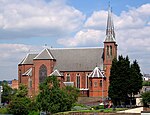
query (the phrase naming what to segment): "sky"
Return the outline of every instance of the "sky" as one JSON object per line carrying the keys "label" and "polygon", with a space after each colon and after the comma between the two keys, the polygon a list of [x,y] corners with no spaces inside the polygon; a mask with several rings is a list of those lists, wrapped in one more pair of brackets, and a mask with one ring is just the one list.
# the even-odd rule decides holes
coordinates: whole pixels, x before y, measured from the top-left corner
{"label": "sky", "polygon": [[150,13],[150,0],[0,0],[0,80],[8,80],[17,79],[17,71],[18,65],[25,56],[29,53],[37,53],[41,51],[44,47],[63,48],[70,47],[103,47],[103,42],[106,36],[105,34],[106,29],[107,15],[109,1],[112,8],[113,14],[112,14],[114,23],[117,45],[118,43],[118,55],[128,56],[131,62],[136,59],[140,66],[142,73],[150,73]]}

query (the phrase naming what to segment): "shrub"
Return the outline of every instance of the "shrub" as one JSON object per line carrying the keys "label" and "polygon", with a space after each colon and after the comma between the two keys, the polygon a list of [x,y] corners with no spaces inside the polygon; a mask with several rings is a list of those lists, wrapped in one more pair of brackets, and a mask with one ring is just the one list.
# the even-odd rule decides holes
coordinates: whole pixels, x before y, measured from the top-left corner
{"label": "shrub", "polygon": [[0,108],[0,114],[7,114],[8,113],[7,108]]}
{"label": "shrub", "polygon": [[73,106],[71,110],[74,111],[85,110],[89,110],[85,107],[77,106],[74,106],[74,108]]}
{"label": "shrub", "polygon": [[39,115],[39,112],[35,111],[31,111],[31,113],[30,111],[28,115]]}
{"label": "shrub", "polygon": [[143,93],[142,96],[142,101],[145,107],[149,106],[150,104],[150,91]]}
{"label": "shrub", "polygon": [[104,109],[104,105],[97,105],[99,106],[95,106],[91,107],[95,109],[95,110]]}

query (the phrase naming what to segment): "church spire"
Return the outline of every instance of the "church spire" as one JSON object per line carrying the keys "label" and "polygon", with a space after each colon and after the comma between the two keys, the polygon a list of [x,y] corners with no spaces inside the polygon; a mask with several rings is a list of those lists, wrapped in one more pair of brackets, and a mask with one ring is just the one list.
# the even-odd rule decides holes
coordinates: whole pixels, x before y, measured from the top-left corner
{"label": "church spire", "polygon": [[112,11],[110,7],[110,2],[109,4],[108,13],[107,24],[106,33],[106,37],[105,42],[115,42],[115,37],[114,26],[112,16]]}

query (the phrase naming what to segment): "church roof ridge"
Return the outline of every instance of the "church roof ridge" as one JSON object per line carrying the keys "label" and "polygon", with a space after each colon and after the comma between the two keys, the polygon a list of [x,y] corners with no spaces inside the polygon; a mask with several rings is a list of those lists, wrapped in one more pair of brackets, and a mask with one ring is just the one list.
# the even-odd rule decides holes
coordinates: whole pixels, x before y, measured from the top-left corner
{"label": "church roof ridge", "polygon": [[35,58],[32,59],[54,59],[53,55],[51,53],[48,49],[49,48],[47,48],[43,49]]}
{"label": "church roof ridge", "polygon": [[95,68],[90,74],[88,77],[94,78],[95,77],[99,77],[97,78],[101,77],[104,78],[105,77],[102,70],[101,71],[100,67],[95,67]]}
{"label": "church roof ridge", "polygon": [[33,64],[28,62],[31,62],[32,59],[38,55],[39,54],[34,53],[30,54],[32,53],[28,53],[19,64]]}
{"label": "church roof ridge", "polygon": [[73,50],[74,48],[74,50],[78,49],[76,50],[83,49],[103,49],[103,47],[67,47],[65,48],[47,48],[50,50],[68,50],[66,49],[70,50],[68,49]]}
{"label": "church roof ridge", "polygon": [[59,70],[55,69],[49,76],[56,75],[54,76],[60,77],[58,76],[63,76],[60,72]]}

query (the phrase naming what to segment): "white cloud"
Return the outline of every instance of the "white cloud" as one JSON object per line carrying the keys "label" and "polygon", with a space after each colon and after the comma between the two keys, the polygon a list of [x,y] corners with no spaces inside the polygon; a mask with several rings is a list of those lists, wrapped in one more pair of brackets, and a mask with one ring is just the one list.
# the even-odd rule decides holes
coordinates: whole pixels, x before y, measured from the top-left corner
{"label": "white cloud", "polygon": [[89,17],[85,23],[84,27],[89,28],[102,29],[106,28],[107,13],[107,11],[102,11],[104,10],[100,11],[94,11],[91,17]]}
{"label": "white cloud", "polygon": [[[66,47],[89,46],[98,46],[103,47],[103,42],[105,38],[105,33],[107,18],[107,11],[101,10],[103,11],[94,11],[92,15],[85,20],[85,16],[82,12],[78,10],[73,7],[66,5],[66,0],[51,0],[47,2],[43,0],[0,0],[0,39],[4,39],[21,38],[39,37],[43,36],[50,37],[59,37],[58,43]],[[124,11],[119,15],[113,14],[113,18],[115,27],[116,37],[118,45],[118,50],[119,54],[128,55],[132,60],[137,59],[143,71],[149,72],[150,58],[150,17],[150,4],[146,4],[136,8],[130,8],[129,11]],[[41,48],[34,46],[27,45],[23,44],[9,44],[0,44],[0,52],[1,56],[0,63],[0,78],[5,78],[6,79],[13,78],[17,76],[17,65],[28,52],[35,50],[40,50]]]}
{"label": "white cloud", "polygon": [[[149,68],[150,62],[148,61],[150,58],[150,32],[150,25],[149,27],[150,19],[150,9],[150,4],[145,4],[137,8],[130,8],[129,11],[122,11],[120,15],[117,15],[113,14],[113,18],[115,27],[116,37],[118,45],[118,50],[119,54],[128,55],[131,59],[132,60],[136,59],[138,60],[143,72],[146,71],[146,72],[150,71],[148,68]],[[73,37],[69,39],[61,39],[57,42],[64,45],[65,46],[80,46],[84,45],[89,46],[93,46],[97,45],[96,42],[98,43],[105,39],[105,33],[104,28],[106,28],[107,11],[95,11],[87,20],[84,25],[82,29]],[[82,30],[86,29],[86,31]]]}
{"label": "white cloud", "polygon": [[1,79],[10,80],[16,78],[17,80],[17,63],[18,65],[20,61],[21,63],[21,60],[25,57],[27,53],[37,53],[36,50],[39,49],[37,50],[42,49],[36,46],[32,46],[23,44],[0,44],[0,52],[1,56],[0,61],[0,77]]}
{"label": "white cloud", "polygon": [[68,47],[82,46],[86,46],[88,43],[88,46],[94,46],[92,45],[96,46],[100,46],[98,45],[102,44],[103,40],[104,39],[100,39],[105,37],[103,35],[104,31],[89,29],[85,30],[82,30],[77,33],[76,34],[74,37],[74,38],[63,39],[59,39],[58,42],[58,43],[63,45],[67,47],[70,46]]}
{"label": "white cloud", "polygon": [[[0,5],[0,35],[1,35],[0,39],[5,38],[9,38],[13,37],[14,38],[27,36],[30,37],[47,35],[48,36],[56,36],[59,32],[59,36],[70,33],[70,32],[75,31],[81,26],[85,18],[85,16],[78,10],[70,6],[66,5],[64,0],[53,0],[48,3],[45,2],[47,1],[41,0],[31,0],[33,1],[27,0],[0,0],[1,4]],[[9,34],[9,35],[6,34],[10,33]]]}

